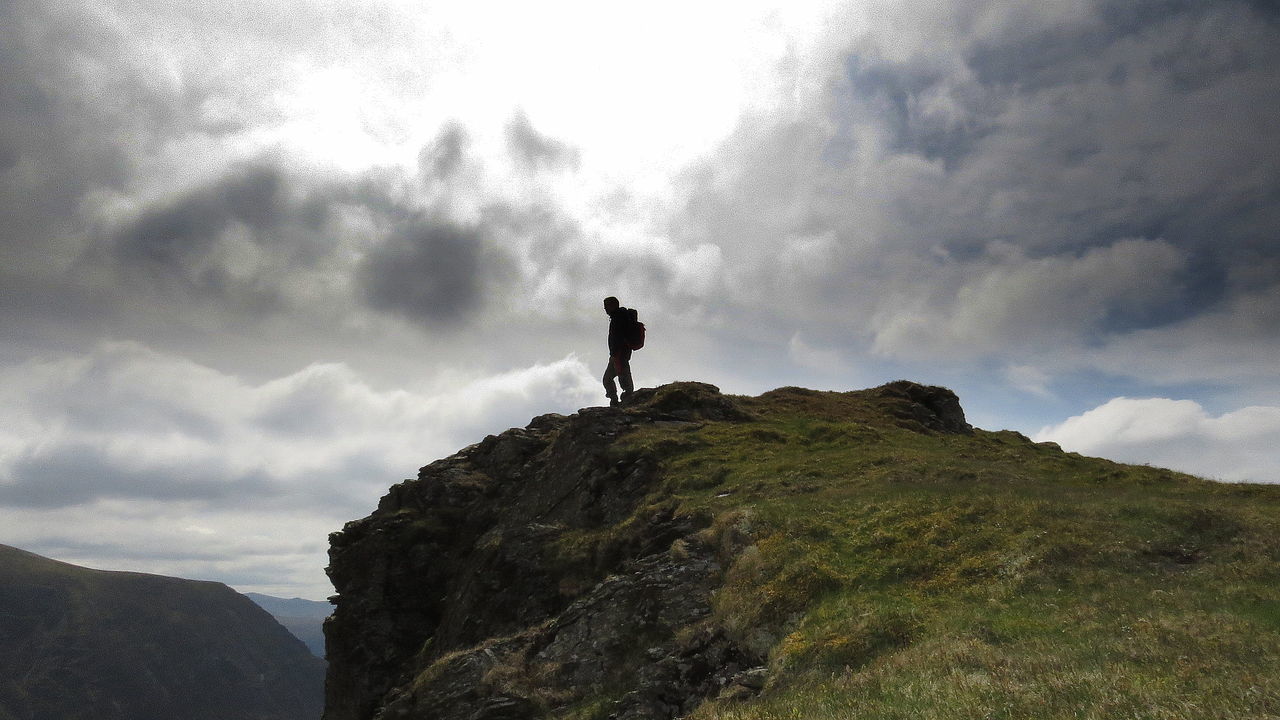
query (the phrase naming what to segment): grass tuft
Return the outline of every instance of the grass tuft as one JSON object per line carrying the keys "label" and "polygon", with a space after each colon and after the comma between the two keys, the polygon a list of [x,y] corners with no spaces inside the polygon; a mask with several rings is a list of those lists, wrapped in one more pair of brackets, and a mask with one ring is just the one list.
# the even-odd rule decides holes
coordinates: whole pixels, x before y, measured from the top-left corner
{"label": "grass tuft", "polygon": [[1009,431],[946,436],[904,421],[875,393],[826,393],[786,388],[741,401],[752,422],[706,422],[695,428],[652,427],[629,438],[636,447],[660,448],[665,481],[651,501],[675,502],[679,513],[699,513],[714,519],[702,536],[729,563],[712,619],[747,647],[767,655],[774,672],[768,691],[754,701],[709,701],[692,717],[740,720],[850,718],[1280,718],[1280,487],[1224,485],[1158,468],[1125,465],[1068,453]]}

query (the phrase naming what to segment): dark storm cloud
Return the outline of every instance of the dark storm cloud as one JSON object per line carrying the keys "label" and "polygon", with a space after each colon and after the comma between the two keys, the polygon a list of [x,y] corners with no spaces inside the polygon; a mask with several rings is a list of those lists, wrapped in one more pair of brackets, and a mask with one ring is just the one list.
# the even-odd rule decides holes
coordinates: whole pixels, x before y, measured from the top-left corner
{"label": "dark storm cloud", "polygon": [[279,490],[269,478],[250,474],[231,478],[222,477],[209,473],[201,475],[199,468],[181,468],[169,472],[153,468],[132,468],[95,445],[59,445],[55,454],[21,458],[10,467],[12,480],[0,484],[0,505],[36,508],[58,508],[86,504],[101,499],[116,499],[176,501],[198,501],[215,504],[239,503],[248,498],[264,498],[279,495]]}
{"label": "dark storm cloud", "polygon": [[371,307],[433,325],[452,325],[461,321],[479,306],[482,300],[483,275],[486,270],[482,236],[477,229],[464,227],[449,221],[424,217],[415,217],[406,221],[403,226],[383,243],[369,252],[358,270],[359,282]]}
{"label": "dark storm cloud", "polygon": [[[5,334],[4,357],[23,358],[52,348],[83,347],[97,337],[189,337],[212,328],[241,330],[303,311],[332,315],[361,311],[346,282],[355,252],[340,253],[365,230],[361,213],[380,213],[357,197],[364,179],[336,173],[318,174],[280,148],[246,156],[245,149],[262,144],[248,134],[273,131],[284,121],[277,93],[288,87],[292,65],[274,61],[298,50],[287,26],[261,22],[272,8],[252,2],[207,14],[158,6],[28,2],[0,2],[0,201],[0,332]],[[291,24],[328,10],[304,3],[288,12]],[[330,45],[311,38],[306,49],[318,51]]]}
{"label": "dark storm cloud", "polygon": [[269,233],[280,225],[284,212],[280,173],[271,167],[253,167],[230,175],[207,187],[197,189],[159,207],[148,209],[134,222],[122,229],[113,240],[113,251],[117,259],[126,265],[151,267],[157,271],[182,273],[209,256],[219,239],[230,225],[238,223],[248,230],[253,241],[260,244],[268,242]]}
{"label": "dark storm cloud", "polygon": [[[267,123],[271,118],[232,98],[242,85],[220,81],[213,70],[166,65],[163,70],[149,63],[146,42],[130,32],[120,7],[18,1],[0,4],[0,215],[0,291],[6,311],[0,313],[5,359],[28,357],[57,348],[81,347],[96,336],[147,337],[171,328],[188,328],[216,315],[221,326],[258,318],[281,305],[279,286],[287,271],[324,252],[312,208],[271,165],[211,168],[224,134],[233,129],[238,114]],[[243,234],[251,251],[234,247],[229,234]],[[169,165],[181,153],[179,168]]]}
{"label": "dark storm cloud", "polygon": [[1076,84],[1103,72],[1114,80],[1123,80],[1125,68],[1111,64],[1098,65],[1097,61],[1119,42],[1155,31],[1163,24],[1173,21],[1204,5],[1193,0],[1135,0],[1100,3],[1094,12],[1073,22],[1045,27],[1030,27],[1024,32],[1014,29],[1005,35],[980,41],[967,51],[965,61],[982,84],[1012,86],[1024,92],[1034,92],[1054,86]]}
{"label": "dark storm cloud", "polygon": [[577,169],[580,161],[580,152],[575,148],[567,144],[539,133],[532,125],[527,115],[521,111],[508,124],[506,130],[507,146],[510,153],[519,166],[529,171],[548,170]]}
{"label": "dark storm cloud", "polygon": [[[107,53],[113,41],[108,31],[89,24],[77,27],[60,26],[40,4],[21,1],[0,3],[0,107],[0,234],[0,246],[19,245],[41,239],[52,228],[65,227],[85,191],[96,186],[118,187],[131,172],[127,148],[112,142],[116,98],[97,99],[80,93],[87,88],[74,62]],[[140,101],[137,87],[117,79],[117,93]]]}
{"label": "dark storm cloud", "polygon": [[209,103],[225,106],[236,85],[194,72],[160,72],[139,53],[139,39],[126,33],[113,8],[16,0],[0,4],[0,131],[0,245],[37,246],[51,236],[72,237],[83,229],[84,201],[97,191],[129,192],[141,166],[173,140],[192,136],[213,137],[242,128],[238,118],[221,118],[208,110]]}
{"label": "dark storm cloud", "polygon": [[[314,172],[279,148],[254,160],[222,161],[219,156],[243,158],[244,131],[273,129],[283,120],[269,99],[292,78],[273,62],[295,40],[271,36],[284,27],[259,23],[268,7],[250,3],[225,18],[157,10],[174,34],[201,30],[192,39],[202,49],[213,38],[244,43],[242,62],[256,67],[233,79],[230,66],[198,64],[179,54],[172,67],[154,68],[152,42],[166,42],[171,33],[154,28],[128,33],[136,8],[61,7],[21,0],[0,7],[0,186],[0,294],[6,301],[0,327],[20,358],[47,343],[77,344],[78,339],[104,336],[143,338],[191,335],[187,328],[243,330],[282,318],[359,315],[370,308],[437,325],[456,324],[479,306],[488,279],[511,263],[473,223],[453,221],[458,204],[472,204],[479,162],[470,156],[468,131],[458,122],[447,124],[419,155],[419,175],[411,178],[386,168],[351,174]],[[509,147],[528,168],[557,168],[576,161],[576,151],[536,133],[525,119],[509,127]],[[328,9],[307,5],[297,13],[327,15]],[[306,40],[308,50],[322,51],[326,43]]]}
{"label": "dark storm cloud", "polygon": [[[847,105],[843,111],[846,116],[871,117],[894,138],[889,146],[898,152],[917,153],[929,160],[940,159],[952,166],[974,150],[976,143],[993,130],[999,104],[989,91],[979,88],[966,88],[950,98],[960,106],[960,112],[935,112],[919,101],[931,92],[946,90],[948,78],[941,70],[896,63],[870,62],[853,55],[847,62],[847,77],[850,91],[840,100]],[[833,159],[838,157],[841,148],[850,149],[854,141],[846,130],[832,140]]]}
{"label": "dark storm cloud", "polygon": [[[281,288],[320,267],[352,277],[355,296],[342,299],[342,312],[358,312],[363,306],[434,326],[455,326],[483,306],[485,291],[512,268],[509,253],[497,247],[486,225],[453,221],[449,209],[452,178],[466,166],[466,132],[460,125],[450,125],[420,153],[421,175],[414,184],[384,170],[322,182],[290,174],[266,162],[236,168],[212,182],[150,207],[113,234],[107,246],[112,263],[126,277],[188,301],[193,294],[211,299],[229,311],[255,317],[265,312],[288,312]],[[359,261],[349,260],[340,237],[344,235],[367,247]]]}
{"label": "dark storm cloud", "polygon": [[[1280,257],[1274,238],[1279,230],[1280,155],[1275,152],[1280,135],[1270,116],[1280,102],[1280,86],[1272,70],[1280,61],[1280,27],[1258,13],[1258,3],[1152,2],[1105,3],[1094,17],[1071,27],[1056,27],[1003,42],[989,42],[970,53],[967,62],[983,85],[1012,89],[1011,103],[1037,97],[1056,99],[1061,118],[1048,117],[1040,153],[1021,152],[1027,159],[1080,176],[1084,183],[1058,183],[1066,242],[1077,247],[1108,244],[1118,237],[1160,238],[1187,251],[1192,259],[1179,282],[1187,289],[1183,304],[1152,316],[1152,324],[1176,321],[1225,299],[1241,270],[1266,256]],[[1092,103],[1074,102],[1068,93],[1078,93]]]}
{"label": "dark storm cloud", "polygon": [[141,301],[154,309],[165,308],[180,323],[183,313],[212,311],[232,322],[255,321],[301,301],[287,295],[322,263],[329,261],[337,247],[336,229],[329,224],[341,196],[331,188],[287,174],[274,164],[262,162],[231,167],[218,177],[172,196],[162,196],[104,234],[105,238],[89,246],[65,279],[74,283],[80,275],[89,278],[105,272],[114,279],[109,292],[99,291],[100,300],[124,311]]}
{"label": "dark storm cloud", "polygon": [[[1085,14],[1009,23],[998,31],[971,34],[952,22],[909,24],[905,30],[852,43],[821,109],[782,124],[767,116],[749,120],[703,170],[688,174],[694,190],[679,229],[688,238],[714,242],[726,255],[725,296],[737,304],[770,306],[783,326],[812,327],[812,337],[903,358],[1033,355],[1053,346],[1061,359],[1136,332],[1175,327],[1216,309],[1252,307],[1238,298],[1280,286],[1280,212],[1275,201],[1280,183],[1280,127],[1272,117],[1280,102],[1280,26],[1247,3],[1105,3]],[[910,55],[896,50],[903,45],[921,48]]]}

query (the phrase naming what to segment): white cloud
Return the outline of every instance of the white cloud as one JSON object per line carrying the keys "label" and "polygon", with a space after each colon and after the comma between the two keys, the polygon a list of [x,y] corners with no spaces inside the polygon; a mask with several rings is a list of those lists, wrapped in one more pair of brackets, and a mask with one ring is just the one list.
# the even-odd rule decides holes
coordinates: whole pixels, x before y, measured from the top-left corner
{"label": "white cloud", "polygon": [[1139,330],[1112,338],[1105,344],[1081,354],[1075,361],[1090,364],[1119,376],[1139,370],[1144,378],[1166,383],[1213,382],[1258,386],[1260,392],[1276,393],[1276,358],[1280,356],[1280,285],[1275,282],[1277,267],[1261,262],[1256,270],[1270,274],[1255,291],[1242,292],[1210,309],[1179,322],[1159,327]]}
{"label": "white cloud", "polygon": [[[917,370],[1015,390],[983,414],[1070,392],[1082,376],[1160,384],[1197,383],[1205,400],[1278,404],[1274,358],[1280,355],[1277,228],[1277,26],[1244,1],[1201,4],[1031,0],[652,3],[643,12],[597,3],[513,4],[231,0],[220,4],[17,0],[0,7],[0,122],[0,229],[0,363],[0,493],[27,504],[0,527],[54,544],[50,528],[86,528],[100,539],[57,545],[96,558],[84,543],[120,536],[115,552],[160,545],[214,555],[269,556],[272,536],[309,536],[364,512],[387,483],[485,433],[545,411],[599,400],[596,374],[566,353],[603,344],[599,298],[614,293],[641,310],[652,336],[638,369],[648,378],[696,378],[744,391],[808,381],[869,384]],[[1211,476],[1272,473],[1206,430],[1229,415],[1193,421],[1183,436],[1208,443]],[[249,526],[273,528],[258,547],[218,545]],[[263,192],[242,169],[261,164],[279,182],[276,196]],[[1175,438],[1125,445],[1178,458]],[[110,337],[140,339],[146,346],[94,345]],[[510,143],[513,119],[524,118],[523,145]],[[455,228],[473,247],[426,231]],[[82,355],[18,363],[71,348]]]}
{"label": "white cloud", "polygon": [[[574,357],[493,376],[461,379],[455,386],[431,391],[374,388],[342,363],[313,365],[284,377],[257,384],[132,343],[107,343],[86,356],[36,361],[0,373],[0,526],[5,528],[4,542],[35,550],[62,550],[106,564],[112,557],[136,569],[165,568],[188,576],[237,578],[255,565],[278,561],[281,573],[317,588],[327,533],[368,512],[388,486],[415,474],[419,466],[545,411],[568,412],[596,401],[600,392],[590,372]],[[130,551],[151,558],[141,566],[127,563]],[[180,559],[185,553],[194,560],[183,570]]]}
{"label": "white cloud", "polygon": [[[1159,331],[1232,304],[1275,278],[1272,196],[1276,175],[1274,127],[1260,125],[1259,111],[1276,103],[1274,24],[1253,16],[1246,3],[1120,9],[1120,3],[877,3],[860,3],[841,49],[829,59],[823,92],[786,116],[748,115],[732,139],[690,177],[692,199],[678,227],[688,238],[720,245],[726,262],[724,299],[787,328],[821,316],[829,334],[842,336],[851,355],[872,348],[883,360],[969,367],[1035,366],[1062,373],[1101,371],[1135,379],[1212,380],[1220,368],[1246,370],[1255,388],[1272,357],[1276,332],[1256,323],[1226,350],[1195,343],[1195,333]],[[1269,268],[1270,278],[1246,277],[1258,267]]]}
{"label": "white cloud", "polygon": [[62,508],[0,508],[0,521],[4,526],[1,542],[67,562],[100,569],[133,571],[224,582],[240,590],[321,599],[334,592],[323,574],[328,546],[327,536],[352,517],[336,517],[336,512],[327,513],[253,508],[211,508],[167,501],[100,500],[86,505]]}
{"label": "white cloud", "polygon": [[804,368],[830,374],[848,372],[851,368],[848,362],[837,352],[828,348],[817,347],[806,342],[799,332],[793,334],[788,344],[788,355],[792,362]]}
{"label": "white cloud", "polygon": [[1005,368],[1005,379],[1016,388],[1030,394],[1044,398],[1053,398],[1054,395],[1048,386],[1051,378],[1048,374],[1038,367],[1027,365],[1011,364]]}
{"label": "white cloud", "polygon": [[[1055,353],[1082,342],[1091,333],[1103,329],[1110,313],[1120,310],[1133,312],[1160,305],[1176,296],[1176,275],[1185,265],[1185,254],[1164,241],[1132,239],[1089,250],[1080,256],[1027,257],[1019,248],[1001,244],[988,247],[982,260],[970,263],[955,263],[937,271],[943,286],[928,292],[905,281],[871,319],[875,332],[873,350],[884,355],[909,356],[925,353],[958,356],[1014,352],[1034,354],[1038,347],[1055,347]],[[941,289],[954,282],[955,291]]]}
{"label": "white cloud", "polygon": [[1120,397],[1056,425],[1043,428],[1034,438],[1038,441],[1054,441],[1068,450],[1130,463],[1144,463],[1171,468],[1211,478],[1235,481],[1280,482],[1280,406],[1253,406],[1213,416],[1195,401],[1158,398],[1139,399]]}

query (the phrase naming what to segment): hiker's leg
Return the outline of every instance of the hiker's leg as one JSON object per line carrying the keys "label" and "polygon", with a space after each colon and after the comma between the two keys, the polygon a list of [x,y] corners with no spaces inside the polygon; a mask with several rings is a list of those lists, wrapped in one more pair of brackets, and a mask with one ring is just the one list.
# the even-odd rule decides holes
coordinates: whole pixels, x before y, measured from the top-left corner
{"label": "hiker's leg", "polygon": [[629,361],[629,353],[617,356],[618,373],[618,377],[624,396],[629,394],[634,390],[632,376]]}
{"label": "hiker's leg", "polygon": [[617,389],[615,385],[614,379],[618,375],[613,357],[610,357],[609,363],[603,376],[603,383],[606,393],[606,397],[612,400],[617,400]]}

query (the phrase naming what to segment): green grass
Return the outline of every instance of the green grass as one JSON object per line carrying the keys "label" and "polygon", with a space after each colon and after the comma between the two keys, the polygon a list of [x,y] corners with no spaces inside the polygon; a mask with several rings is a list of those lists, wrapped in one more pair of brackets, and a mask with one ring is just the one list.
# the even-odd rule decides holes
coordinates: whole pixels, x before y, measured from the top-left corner
{"label": "green grass", "polygon": [[928,434],[887,414],[888,407],[871,393],[808,393],[783,391],[741,401],[760,418],[754,422],[646,429],[629,436],[626,451],[652,452],[663,458],[664,484],[650,499],[717,519],[705,534],[716,543],[734,534],[755,539],[733,562],[715,602],[714,620],[743,643],[767,655],[774,672],[769,688],[754,701],[709,701],[693,716],[699,720],[789,718],[1280,718],[1280,487],[1218,484],[1165,470],[1082,457],[1013,433],[977,431],[973,436]]}

